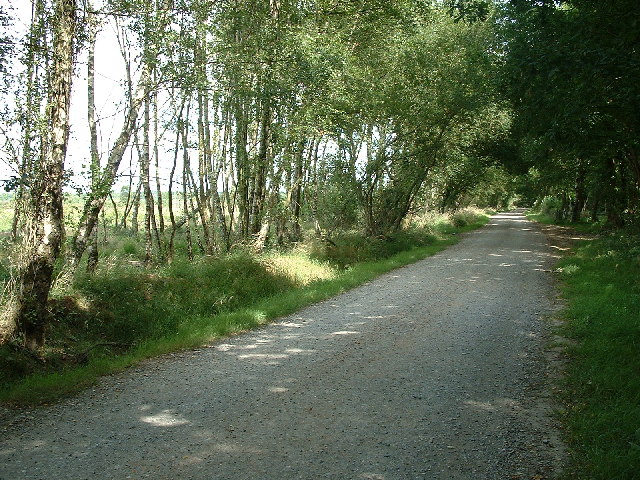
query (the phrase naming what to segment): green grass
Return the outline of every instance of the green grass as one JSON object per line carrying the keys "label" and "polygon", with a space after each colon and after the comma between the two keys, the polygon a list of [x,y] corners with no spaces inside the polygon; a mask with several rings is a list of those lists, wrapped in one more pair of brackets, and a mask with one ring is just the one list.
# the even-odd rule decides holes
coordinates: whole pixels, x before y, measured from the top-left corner
{"label": "green grass", "polygon": [[383,273],[431,255],[458,241],[459,233],[477,228],[488,221],[488,217],[475,215],[456,222],[440,220],[433,228],[412,229],[389,238],[369,240],[353,235],[338,236],[328,252],[314,244],[285,253],[271,252],[258,257],[241,251],[221,258],[201,258],[193,262],[178,260],[171,265],[146,270],[130,260],[131,252],[119,250],[119,254],[102,260],[98,271],[94,277],[78,276],[71,286],[61,290],[51,305],[55,320],[51,326],[44,363],[31,358],[14,345],[4,345],[0,350],[0,401],[12,404],[34,404],[53,401],[83,389],[95,382],[99,376],[118,371],[136,364],[142,360],[169,352],[196,347],[233,333],[253,328],[359,285]]}
{"label": "green grass", "polygon": [[626,232],[601,237],[579,246],[574,255],[563,259],[559,265],[565,298],[568,302],[564,335],[575,340],[575,346],[570,348],[565,390],[568,407],[565,420],[573,460],[566,476],[573,479],[615,480],[640,479],[640,238]]}

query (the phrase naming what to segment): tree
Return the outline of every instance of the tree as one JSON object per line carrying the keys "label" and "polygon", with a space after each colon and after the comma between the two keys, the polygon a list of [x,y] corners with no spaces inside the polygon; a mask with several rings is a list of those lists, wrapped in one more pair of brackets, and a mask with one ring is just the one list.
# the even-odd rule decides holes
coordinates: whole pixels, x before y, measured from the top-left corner
{"label": "tree", "polygon": [[[638,155],[638,136],[640,125],[637,114],[640,96],[637,79],[640,74],[640,60],[637,45],[637,29],[640,13],[635,2],[624,0],[603,3],[591,0],[543,1],[513,0],[504,6],[501,24],[506,46],[505,85],[515,109],[514,134],[522,139],[522,145],[538,143],[544,153],[534,162],[539,171],[551,170],[560,162],[572,181],[572,191],[566,192],[566,203],[574,202],[570,217],[577,219],[587,196],[604,196],[610,221],[619,225],[623,220],[622,212],[627,206],[632,211],[638,207],[637,202],[630,204],[637,195],[623,195],[630,187],[637,191],[640,186]],[[592,175],[598,175],[607,188],[587,192],[584,179]],[[562,180],[561,174],[548,176]]]}
{"label": "tree", "polygon": [[27,232],[23,240],[22,253],[14,295],[14,307],[11,315],[19,333],[24,337],[25,347],[35,350],[44,344],[46,327],[48,322],[47,302],[52,282],[54,266],[59,256],[64,232],[62,186],[69,131],[69,111],[74,59],[74,47],[76,27],[76,0],[56,0],[53,5],[53,35],[52,56],[47,113],[48,129],[47,149],[42,163],[37,166],[29,193],[29,204]]}

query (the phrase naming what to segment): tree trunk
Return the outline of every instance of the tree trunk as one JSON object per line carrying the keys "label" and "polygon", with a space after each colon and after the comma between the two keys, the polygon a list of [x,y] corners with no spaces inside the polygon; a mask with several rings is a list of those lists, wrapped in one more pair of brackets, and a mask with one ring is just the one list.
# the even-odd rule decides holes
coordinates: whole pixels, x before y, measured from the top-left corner
{"label": "tree trunk", "polygon": [[[177,227],[173,205],[173,184],[176,170],[180,143],[180,139],[183,129],[183,122],[184,124],[183,114],[185,103],[185,98],[183,98],[181,104],[177,117],[176,130],[176,136],[174,148],[173,162],[169,178],[167,197],[167,202],[171,226],[170,238],[167,248],[167,259],[169,262],[173,262],[174,252],[174,244]],[[187,106],[187,116],[189,109]]]}
{"label": "tree trunk", "polygon": [[145,229],[145,256],[144,261],[145,265],[149,265],[152,259],[153,241],[155,235],[158,246],[159,253],[161,254],[162,246],[159,242],[159,235],[157,231],[157,226],[155,218],[155,208],[153,195],[150,184],[150,148],[149,144],[150,138],[150,99],[148,94],[145,95],[143,133],[143,141],[140,156],[140,165],[142,189],[144,195],[145,205],[145,215],[144,219]]}
{"label": "tree trunk", "polygon": [[[98,192],[99,180],[100,160],[98,146],[98,139],[97,126],[95,116],[95,50],[98,25],[94,14],[90,13],[88,17],[88,42],[87,81],[87,113],[90,137],[91,181],[91,188],[92,192]],[[98,230],[96,226],[91,233],[91,238],[90,247],[87,264],[87,272],[91,274],[95,272],[99,260],[98,241]],[[74,252],[73,257],[77,264],[80,260],[82,253]],[[74,246],[77,245],[77,236],[74,240]]]}
{"label": "tree trunk", "polygon": [[38,175],[34,180],[30,195],[31,216],[28,220],[28,233],[24,240],[15,294],[15,308],[12,313],[13,323],[24,338],[25,347],[34,350],[42,347],[45,340],[45,332],[49,317],[47,306],[54,266],[59,256],[64,233],[62,184],[69,131],[69,111],[74,59],[74,42],[76,23],[76,0],[55,0],[53,11],[53,58],[51,67],[48,108],[49,146],[43,163],[38,170]]}
{"label": "tree trunk", "polygon": [[292,187],[291,204],[291,211],[293,227],[292,237],[292,241],[296,242],[300,241],[302,237],[301,220],[301,211],[303,179],[303,168],[304,142],[301,141],[296,149],[295,156],[294,174]]}
{"label": "tree trunk", "polygon": [[193,261],[193,247],[189,216],[188,187],[190,165],[188,151],[188,125],[186,121],[183,124],[182,140],[183,144],[183,170],[182,174],[183,194],[183,209],[186,220],[185,227],[185,232],[187,248],[187,255],[189,260]]}
{"label": "tree trunk", "polygon": [[[129,85],[130,105],[119,135],[110,153],[104,168],[98,175],[99,165],[94,169],[92,166],[92,178],[95,171],[95,179],[92,183],[91,191],[85,203],[80,221],[71,242],[71,255],[68,262],[72,268],[77,268],[93,230],[97,224],[99,215],[110,192],[116,177],[118,169],[128,146],[132,135],[135,130],[138,110],[145,96],[145,86],[149,81],[148,73],[143,68],[143,74],[134,95],[131,84]],[[90,84],[88,89],[89,101],[89,119],[92,141],[92,153],[94,148],[97,156],[97,133],[95,123],[95,105],[93,99],[93,71],[90,58],[88,68],[92,69],[88,76]],[[137,202],[134,206],[134,219],[132,225],[137,233]],[[125,227],[129,209],[125,208],[123,219],[123,228]],[[95,140],[95,148],[93,144]]]}
{"label": "tree trunk", "polygon": [[[319,138],[314,149],[312,162],[313,176],[313,187],[312,210],[314,222],[314,229],[316,238],[322,238],[322,230],[318,214],[319,202],[320,180],[320,172],[324,172],[324,160],[319,165],[319,159],[318,154],[321,138]],[[325,141],[325,146],[321,157],[323,160],[327,144]]]}
{"label": "tree trunk", "polygon": [[158,97],[157,92],[154,92],[153,99],[153,114],[154,152],[155,175],[157,202],[157,207],[159,230],[160,235],[164,234],[165,227],[164,223],[163,202],[163,198],[161,188],[161,183],[159,165],[159,141],[160,141],[158,129]]}
{"label": "tree trunk", "polygon": [[91,236],[91,240],[88,246],[87,264],[86,269],[87,273],[93,274],[97,268],[99,259],[98,240],[98,229],[97,227],[93,229]]}
{"label": "tree trunk", "polygon": [[119,225],[119,213],[117,205],[112,193],[110,193],[109,196],[114,212],[114,228],[117,229]]}
{"label": "tree trunk", "polygon": [[607,160],[608,188],[606,203],[607,224],[614,228],[620,228],[624,226],[624,221],[622,214],[623,206],[621,205],[620,192],[622,189],[617,187],[619,183],[618,174],[618,166],[614,158]]}
{"label": "tree trunk", "polygon": [[266,176],[268,157],[271,116],[269,103],[269,99],[264,99],[262,117],[260,128],[260,136],[259,149],[257,159],[257,169],[255,179],[251,205],[251,234],[257,234],[261,229],[261,218],[263,214],[266,191]]}
{"label": "tree trunk", "polygon": [[139,180],[133,200],[133,204],[131,212],[132,217],[131,218],[131,229],[133,233],[137,234],[139,231],[139,219],[138,221],[141,196],[142,182]]}
{"label": "tree trunk", "polygon": [[598,214],[600,203],[600,198],[601,197],[597,196],[591,208],[591,222],[595,223],[596,222],[598,221]]}
{"label": "tree trunk", "polygon": [[[203,246],[205,253],[209,255],[213,253],[213,248],[208,220],[207,209],[208,197],[207,193],[208,159],[207,153],[210,147],[207,143],[207,137],[205,134],[205,110],[208,103],[208,98],[204,89],[199,89],[197,96],[198,106],[198,187],[195,194],[202,229],[203,241]],[[196,182],[192,181],[194,188],[196,190]]]}
{"label": "tree trunk", "polygon": [[572,207],[571,216],[571,222],[574,223],[580,221],[582,210],[583,212],[586,200],[586,190],[585,186],[586,172],[582,159],[579,163],[576,176],[575,189],[575,200]]}
{"label": "tree trunk", "polygon": [[249,168],[247,150],[248,128],[244,108],[240,99],[236,99],[235,122],[236,131],[235,136],[236,172],[237,176],[236,197],[237,208],[239,217],[239,230],[241,238],[245,240],[248,238],[249,228],[249,209],[248,205],[249,185]]}

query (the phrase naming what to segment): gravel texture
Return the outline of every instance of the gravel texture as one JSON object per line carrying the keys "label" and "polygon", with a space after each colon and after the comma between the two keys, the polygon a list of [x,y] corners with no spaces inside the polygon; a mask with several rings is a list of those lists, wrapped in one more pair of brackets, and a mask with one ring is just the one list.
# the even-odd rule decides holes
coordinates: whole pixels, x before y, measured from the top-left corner
{"label": "gravel texture", "polygon": [[486,227],[466,235],[460,243],[430,258],[392,272],[347,293],[302,310],[271,325],[191,352],[167,355],[120,374],[104,378],[98,386],[60,404],[14,413],[0,425],[0,480],[35,479],[381,479],[554,479],[564,456],[557,428],[551,415],[550,379],[554,367],[545,349],[548,337],[546,317],[554,311],[555,293],[549,271],[553,258],[544,233],[518,213],[496,215]]}

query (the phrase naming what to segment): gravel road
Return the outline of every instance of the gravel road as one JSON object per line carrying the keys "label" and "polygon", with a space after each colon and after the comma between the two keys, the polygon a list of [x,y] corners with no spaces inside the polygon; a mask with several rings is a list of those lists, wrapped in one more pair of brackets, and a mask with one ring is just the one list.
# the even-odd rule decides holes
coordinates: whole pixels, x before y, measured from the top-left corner
{"label": "gravel road", "polygon": [[553,311],[555,294],[549,269],[552,259],[544,234],[518,213],[495,215],[486,227],[466,235],[460,243],[430,258],[392,272],[344,294],[302,310],[271,325],[195,351],[164,356],[123,373],[104,378],[98,386],[60,404],[15,414],[0,427],[0,480],[37,479],[323,479],[554,479],[562,458],[562,446],[551,413],[549,375],[553,369],[544,350],[548,337],[545,316]]}

